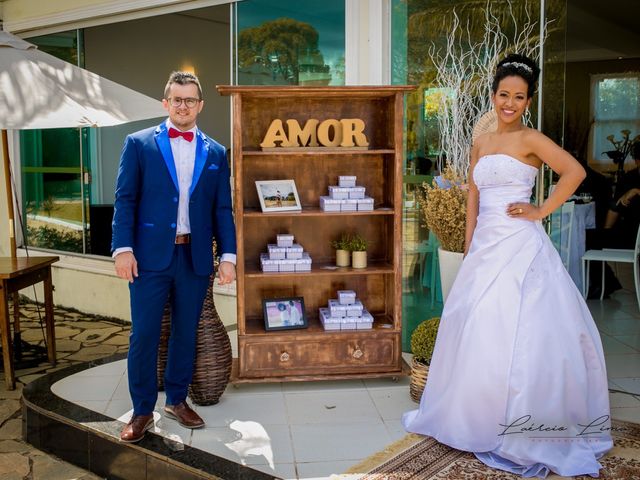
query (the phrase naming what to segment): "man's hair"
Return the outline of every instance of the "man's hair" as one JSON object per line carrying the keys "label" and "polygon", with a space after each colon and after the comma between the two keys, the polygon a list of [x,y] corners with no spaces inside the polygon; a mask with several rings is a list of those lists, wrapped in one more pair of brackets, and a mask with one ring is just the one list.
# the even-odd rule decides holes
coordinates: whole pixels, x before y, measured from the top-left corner
{"label": "man's hair", "polygon": [[179,71],[173,71],[170,75],[164,90],[164,98],[167,99],[171,85],[175,83],[180,85],[184,85],[193,84],[197,86],[199,99],[202,100],[203,97],[202,93],[202,89],[198,77],[194,74],[189,72]]}

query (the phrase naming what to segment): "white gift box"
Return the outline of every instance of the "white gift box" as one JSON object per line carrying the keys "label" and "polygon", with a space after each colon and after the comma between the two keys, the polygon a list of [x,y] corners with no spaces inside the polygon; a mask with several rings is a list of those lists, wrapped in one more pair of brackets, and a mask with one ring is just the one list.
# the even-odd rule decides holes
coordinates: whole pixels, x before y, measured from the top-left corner
{"label": "white gift box", "polygon": [[328,187],[329,195],[332,199],[345,199],[349,198],[349,188],[345,187],[334,186],[330,186]]}
{"label": "white gift box", "polygon": [[356,322],[359,323],[373,323],[374,319],[372,315],[365,309],[363,309],[362,314],[358,317],[356,317]]}
{"label": "white gift box", "polygon": [[338,181],[340,187],[355,187],[356,183],[356,176],[339,176]]}
{"label": "white gift box", "polygon": [[322,323],[324,330],[333,331],[337,331],[341,330],[341,324],[337,323]]}
{"label": "white gift box", "polygon": [[342,323],[343,318],[337,317],[332,317],[328,308],[319,308],[320,319],[323,324],[338,324]]}
{"label": "white gift box", "polygon": [[308,253],[304,252],[301,258],[296,260],[295,267],[295,271],[311,271],[312,260],[309,255]]}
{"label": "white gift box", "polygon": [[345,305],[340,304],[337,299],[331,299],[328,304],[330,313],[332,317],[342,317],[340,318],[346,317],[347,310]]}
{"label": "white gift box", "polygon": [[354,303],[356,300],[356,295],[355,291],[351,290],[339,290],[337,291],[338,299],[339,303],[343,305],[348,305]]}
{"label": "white gift box", "polygon": [[263,253],[260,255],[261,267],[263,272],[279,272],[279,260],[273,260],[269,258],[268,254]]}
{"label": "white gift box", "polygon": [[364,199],[365,195],[365,187],[359,186],[349,187],[349,194],[348,192],[349,199]]}
{"label": "white gift box", "polygon": [[373,323],[371,322],[358,322],[360,323],[356,323],[356,329],[359,330],[368,329],[372,329],[373,325]]}
{"label": "white gift box", "polygon": [[336,212],[341,210],[341,200],[335,200],[328,196],[320,196],[320,206],[323,211],[336,211]]}
{"label": "white gift box", "polygon": [[286,258],[289,259],[298,259],[302,258],[303,251],[303,247],[301,245],[297,244],[293,244],[292,246],[288,247],[286,247]]}
{"label": "white gift box", "polygon": [[286,259],[281,259],[283,260],[279,260],[279,271],[282,272],[294,272],[295,270],[296,260]]}
{"label": "white gift box", "polygon": [[357,209],[359,200],[355,199],[346,199],[341,201],[341,211],[356,211]]}
{"label": "white gift box", "polygon": [[268,244],[267,246],[268,250],[269,258],[273,260],[278,260],[287,258],[286,257],[286,247],[280,247],[275,244]]}
{"label": "white gift box", "polygon": [[320,308],[319,311],[320,315],[319,317],[324,329],[327,330],[340,330],[341,328],[340,318],[335,318],[331,317],[328,308]]}
{"label": "white gift box", "polygon": [[355,323],[342,323],[340,324],[341,330],[353,330],[357,329],[357,324]]}
{"label": "white gift box", "polygon": [[374,199],[371,197],[366,197],[365,195],[365,197],[357,200],[357,210],[360,211],[372,211],[374,208]]}
{"label": "white gift box", "polygon": [[293,244],[294,239],[294,235],[290,234],[277,234],[277,246],[280,247],[291,247]]}
{"label": "white gift box", "polygon": [[346,306],[346,311],[347,317],[361,317],[363,312],[363,304],[358,300],[357,299],[354,303],[347,305]]}

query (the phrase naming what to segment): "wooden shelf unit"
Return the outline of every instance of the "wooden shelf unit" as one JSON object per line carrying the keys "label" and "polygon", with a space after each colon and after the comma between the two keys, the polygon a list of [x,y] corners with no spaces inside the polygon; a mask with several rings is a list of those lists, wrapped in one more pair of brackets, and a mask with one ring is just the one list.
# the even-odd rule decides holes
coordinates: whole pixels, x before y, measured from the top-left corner
{"label": "wooden shelf unit", "polygon": [[[414,88],[405,86],[332,87],[218,86],[218,92],[233,97],[233,142],[234,202],[238,246],[237,259],[237,278],[238,362],[234,367],[233,382],[285,381],[402,375],[401,341],[402,157],[404,94]],[[272,121],[294,119],[302,126],[312,117],[318,120],[356,118],[364,120],[368,150],[332,148],[261,150],[260,145]],[[374,329],[368,330],[324,331],[318,319],[318,308],[325,307],[340,289],[352,289],[375,318]],[[311,272],[263,273],[259,267],[259,257],[280,233],[291,233],[313,260]],[[327,194],[328,185],[337,185],[339,175],[356,175],[358,185],[366,187],[366,195],[374,197],[374,211],[324,213],[319,207],[319,197]],[[264,328],[261,299],[300,296],[304,298],[309,328],[267,332]],[[302,206],[302,212],[261,213],[255,180],[294,179]],[[368,267],[364,269],[335,268],[335,253],[329,244],[344,232],[358,233],[368,240]]]}

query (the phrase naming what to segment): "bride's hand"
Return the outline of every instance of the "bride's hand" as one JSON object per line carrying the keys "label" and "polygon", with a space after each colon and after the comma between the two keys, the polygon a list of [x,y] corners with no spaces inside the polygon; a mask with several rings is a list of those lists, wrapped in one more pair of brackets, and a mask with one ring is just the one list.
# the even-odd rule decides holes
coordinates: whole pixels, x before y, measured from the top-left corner
{"label": "bride's hand", "polygon": [[507,206],[507,213],[510,217],[529,220],[532,221],[536,221],[541,219],[540,210],[538,207],[529,203],[512,203]]}

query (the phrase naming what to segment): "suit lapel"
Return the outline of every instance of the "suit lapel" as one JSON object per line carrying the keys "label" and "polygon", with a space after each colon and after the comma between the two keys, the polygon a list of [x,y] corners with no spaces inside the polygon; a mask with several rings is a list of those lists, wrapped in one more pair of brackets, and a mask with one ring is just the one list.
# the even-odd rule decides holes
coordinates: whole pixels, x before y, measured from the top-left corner
{"label": "suit lapel", "polygon": [[196,148],[195,161],[191,185],[189,194],[191,195],[196,187],[208,157],[209,149],[209,143],[204,135],[197,129],[196,136]]}
{"label": "suit lapel", "polygon": [[155,131],[155,141],[161,153],[177,192],[179,191],[179,187],[175,165],[168,134],[166,124],[162,123]]}

